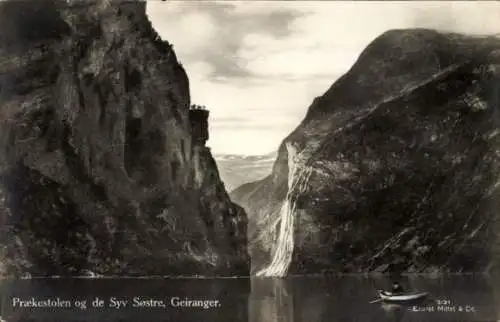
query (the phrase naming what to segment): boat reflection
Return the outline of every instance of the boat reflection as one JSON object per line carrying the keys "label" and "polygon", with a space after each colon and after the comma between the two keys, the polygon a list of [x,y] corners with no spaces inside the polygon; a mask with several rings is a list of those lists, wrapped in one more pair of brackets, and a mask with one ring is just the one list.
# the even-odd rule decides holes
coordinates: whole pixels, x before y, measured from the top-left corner
{"label": "boat reflection", "polygon": [[392,321],[396,322],[397,321],[403,321],[407,308],[405,305],[398,304],[392,303],[386,303],[382,302],[381,307],[384,313],[385,313],[385,317],[387,321]]}

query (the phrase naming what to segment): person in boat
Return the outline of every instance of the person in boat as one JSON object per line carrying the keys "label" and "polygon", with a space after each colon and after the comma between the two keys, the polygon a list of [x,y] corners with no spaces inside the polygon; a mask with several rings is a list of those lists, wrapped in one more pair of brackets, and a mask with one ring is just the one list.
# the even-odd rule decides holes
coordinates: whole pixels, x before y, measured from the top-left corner
{"label": "person in boat", "polygon": [[398,282],[394,282],[392,286],[392,293],[395,294],[399,294],[404,292],[403,288],[401,286]]}

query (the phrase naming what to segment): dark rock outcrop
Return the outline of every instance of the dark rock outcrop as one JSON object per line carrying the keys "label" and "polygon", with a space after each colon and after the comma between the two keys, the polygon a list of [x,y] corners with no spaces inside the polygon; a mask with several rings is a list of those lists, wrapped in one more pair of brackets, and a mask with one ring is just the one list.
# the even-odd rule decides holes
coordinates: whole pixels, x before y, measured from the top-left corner
{"label": "dark rock outcrop", "polygon": [[256,274],[275,275],[332,272],[481,272],[496,270],[500,253],[499,234],[498,185],[500,153],[497,143],[500,139],[500,39],[440,33],[432,30],[388,30],[366,48],[350,71],[333,84],[324,95],[314,100],[304,120],[283,142],[271,176],[260,181],[241,186],[232,193],[233,199],[249,212],[249,228],[253,270]]}
{"label": "dark rock outcrop", "polygon": [[192,131],[192,140],[194,144],[200,145],[204,146],[209,138],[208,122],[209,112],[208,110],[200,108],[196,105],[191,107],[189,111],[189,117],[191,125]]}
{"label": "dark rock outcrop", "polygon": [[246,215],[242,208],[231,202],[220,180],[215,162],[208,148],[193,143],[188,113],[190,104],[188,79],[170,44],[161,40],[152,28],[145,11],[146,1],[20,1],[16,0],[0,3],[0,129],[2,184],[0,194],[6,194],[5,203],[1,206],[3,268],[9,274],[29,274],[33,276],[98,274],[111,275],[248,275],[249,265],[246,243]]}

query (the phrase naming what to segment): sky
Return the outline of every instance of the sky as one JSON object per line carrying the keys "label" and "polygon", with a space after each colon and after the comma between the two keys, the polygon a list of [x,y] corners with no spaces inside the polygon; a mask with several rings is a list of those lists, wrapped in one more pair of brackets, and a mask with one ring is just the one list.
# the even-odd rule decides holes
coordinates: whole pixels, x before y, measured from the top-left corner
{"label": "sky", "polygon": [[154,27],[162,38],[170,42],[189,77],[192,103],[206,106],[210,111],[210,138],[207,144],[214,154],[261,155],[276,151],[283,139],[300,123],[313,99],[321,95],[344,73],[352,66],[363,49],[380,34],[390,29],[411,28],[430,28],[439,30],[483,35],[500,33],[500,2],[494,1],[390,1],[379,2],[343,1],[245,1],[172,0],[166,1],[149,1],[147,7],[148,15]]}

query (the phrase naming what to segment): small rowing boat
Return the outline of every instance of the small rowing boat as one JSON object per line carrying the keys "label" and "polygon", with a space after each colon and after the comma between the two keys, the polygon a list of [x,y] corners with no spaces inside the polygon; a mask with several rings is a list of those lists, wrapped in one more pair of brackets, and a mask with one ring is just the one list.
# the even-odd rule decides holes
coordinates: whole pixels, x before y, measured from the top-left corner
{"label": "small rowing boat", "polygon": [[406,302],[420,300],[425,298],[429,295],[428,294],[427,292],[415,292],[393,293],[391,292],[380,290],[378,292],[381,301],[392,302]]}

